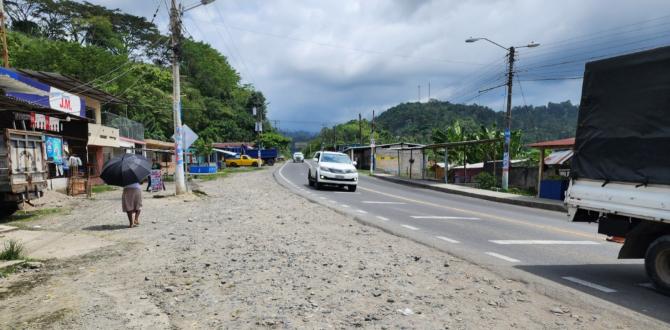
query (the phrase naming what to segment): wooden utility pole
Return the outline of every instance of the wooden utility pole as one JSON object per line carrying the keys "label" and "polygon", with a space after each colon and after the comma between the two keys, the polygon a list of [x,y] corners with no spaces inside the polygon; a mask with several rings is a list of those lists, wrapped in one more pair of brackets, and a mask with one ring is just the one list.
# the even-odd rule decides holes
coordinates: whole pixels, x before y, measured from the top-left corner
{"label": "wooden utility pole", "polygon": [[186,192],[185,176],[184,165],[183,134],[181,113],[180,86],[180,58],[181,52],[180,48],[181,30],[181,6],[177,6],[176,0],[171,0],[170,21],[172,53],[173,92],[173,114],[174,128],[175,150],[175,160],[176,164],[175,173],[175,187],[177,196]]}
{"label": "wooden utility pole", "polygon": [[502,189],[506,191],[508,188],[510,165],[511,162],[510,157],[511,129],[511,117],[512,99],[513,77],[514,72],[513,72],[515,57],[515,47],[509,47],[509,63],[507,87],[507,106],[505,120],[504,143],[503,165],[502,174]]}
{"label": "wooden utility pole", "polygon": [[359,131],[359,145],[361,145],[363,144],[362,129],[362,116],[360,112],[358,117]]}
{"label": "wooden utility pole", "polygon": [[4,7],[4,0],[0,0],[0,40],[2,43],[2,50],[3,64],[5,68],[10,68],[9,61],[9,56],[7,40],[6,23],[6,19]]}

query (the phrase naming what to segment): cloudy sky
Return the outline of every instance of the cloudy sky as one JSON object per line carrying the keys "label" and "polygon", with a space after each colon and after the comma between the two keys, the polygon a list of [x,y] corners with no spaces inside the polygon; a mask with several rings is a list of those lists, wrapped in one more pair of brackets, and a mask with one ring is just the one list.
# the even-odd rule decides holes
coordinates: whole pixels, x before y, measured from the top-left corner
{"label": "cloudy sky", "polygon": [[[478,92],[502,84],[506,67],[505,50],[484,41],[464,43],[469,36],[486,37],[505,46],[523,46],[535,41],[540,47],[519,49],[513,105],[537,105],[568,100],[578,104],[584,60],[670,44],[670,2],[666,0],[565,0],[561,1],[519,0],[333,0],[218,0],[212,4],[185,13],[184,23],[188,34],[217,48],[240,73],[245,82],[254,84],[268,98],[270,119],[278,121],[281,129],[317,131],[323,126],[356,118],[359,112],[369,119],[373,109],[378,112],[402,102],[418,102],[420,92],[421,102],[427,101],[430,82],[430,97],[448,101],[484,104],[498,111],[504,108],[505,88],[496,88],[484,93]],[[155,21],[167,31],[168,15],[164,0],[89,0],[92,2],[150,18],[159,4],[163,4]],[[188,0],[185,6],[198,1]]]}

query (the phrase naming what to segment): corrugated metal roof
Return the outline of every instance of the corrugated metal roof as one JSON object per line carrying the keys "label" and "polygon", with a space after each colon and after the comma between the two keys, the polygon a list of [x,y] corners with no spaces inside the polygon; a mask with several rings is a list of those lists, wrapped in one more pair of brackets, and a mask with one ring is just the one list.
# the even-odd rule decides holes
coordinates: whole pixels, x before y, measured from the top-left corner
{"label": "corrugated metal roof", "polygon": [[544,158],[544,164],[549,165],[558,165],[562,164],[573,157],[573,150],[564,150],[562,151],[558,151],[554,152],[548,156]]}
{"label": "corrugated metal roof", "polygon": [[571,148],[575,145],[575,137],[569,138],[556,140],[544,141],[528,144],[527,146],[532,148],[547,149]]}

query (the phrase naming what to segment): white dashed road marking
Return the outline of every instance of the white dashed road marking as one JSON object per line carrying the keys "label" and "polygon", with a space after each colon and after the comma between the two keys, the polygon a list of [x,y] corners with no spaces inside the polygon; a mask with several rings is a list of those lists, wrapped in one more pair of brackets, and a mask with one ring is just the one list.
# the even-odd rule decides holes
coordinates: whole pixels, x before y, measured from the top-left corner
{"label": "white dashed road marking", "polygon": [[341,207],[348,208],[349,208],[349,205],[343,204],[341,204]]}
{"label": "white dashed road marking", "polygon": [[411,216],[411,218],[418,219],[434,219],[453,220],[480,220],[480,218],[470,217],[466,217],[446,216]]}
{"label": "white dashed road marking", "polygon": [[369,212],[362,210],[358,209],[358,210],[355,211],[362,214],[366,214]]}
{"label": "white dashed road marking", "polygon": [[377,219],[384,221],[389,221],[389,219],[385,217],[381,216],[376,216]]}
{"label": "white dashed road marking", "polygon": [[520,260],[516,259],[506,256],[493,252],[486,252],[484,253],[490,256],[504,260],[509,262],[516,263],[520,262]]}
{"label": "white dashed road marking", "polygon": [[505,245],[598,245],[598,242],[590,241],[573,241],[551,240],[491,240],[489,241],[496,244]]}
{"label": "white dashed road marking", "polygon": [[616,290],[609,288],[577,278],[568,276],[562,277],[562,278],[568,281],[589,287],[606,293],[612,293],[617,292]]}
{"label": "white dashed road marking", "polygon": [[419,228],[412,226],[403,224],[404,225],[400,225],[403,227],[411,230],[419,230]]}
{"label": "white dashed road marking", "polygon": [[441,240],[445,241],[449,243],[457,244],[460,243],[459,241],[449,238],[442,236],[437,236],[435,237]]}
{"label": "white dashed road marking", "polygon": [[367,204],[381,204],[398,205],[403,205],[407,203],[402,202],[397,202],[379,201],[362,201],[362,203]]}

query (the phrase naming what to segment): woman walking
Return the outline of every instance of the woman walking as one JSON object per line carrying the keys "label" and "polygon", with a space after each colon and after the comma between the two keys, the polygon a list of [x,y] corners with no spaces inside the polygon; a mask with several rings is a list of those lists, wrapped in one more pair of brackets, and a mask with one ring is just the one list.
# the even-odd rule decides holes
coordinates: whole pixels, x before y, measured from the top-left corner
{"label": "woman walking", "polygon": [[141,212],[142,204],[141,187],[140,183],[132,183],[132,184],[124,186],[122,197],[122,209],[127,215],[129,222],[129,228],[139,225],[139,216]]}
{"label": "woman walking", "polygon": [[140,183],[149,176],[151,169],[151,165],[147,159],[141,155],[124,153],[124,154],[113,158],[106,162],[100,176],[107,184],[123,187],[122,200],[122,209],[127,215],[129,223],[129,228],[139,225],[139,217],[141,212],[142,204],[141,187]]}

